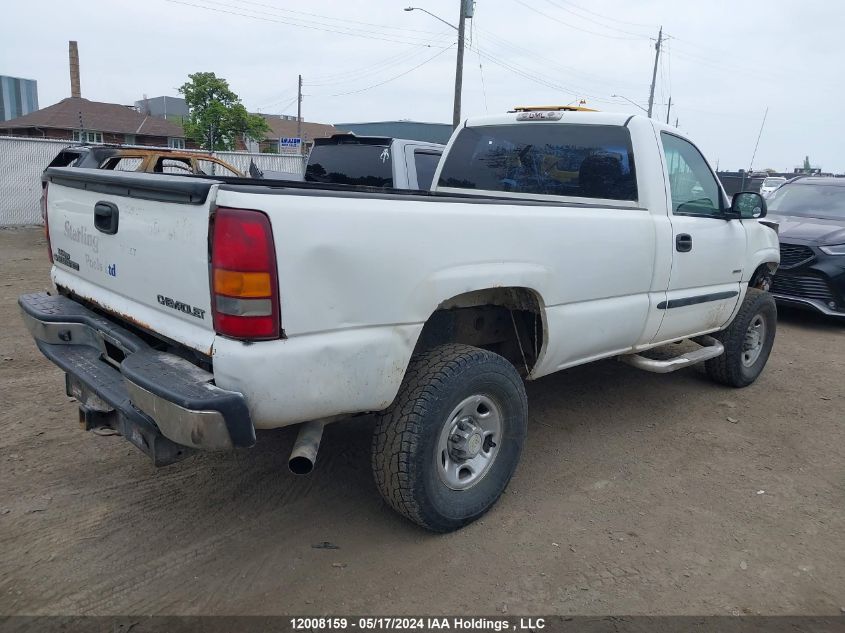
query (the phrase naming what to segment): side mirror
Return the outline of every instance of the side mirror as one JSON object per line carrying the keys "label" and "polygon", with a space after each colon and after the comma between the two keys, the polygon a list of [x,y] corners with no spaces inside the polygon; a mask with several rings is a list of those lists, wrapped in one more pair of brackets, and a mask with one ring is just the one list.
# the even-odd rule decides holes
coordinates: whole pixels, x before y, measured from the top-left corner
{"label": "side mirror", "polygon": [[764,218],[767,214],[767,206],[765,200],[762,195],[756,192],[745,191],[734,194],[732,201],[730,212],[733,217],[741,219],[757,219]]}

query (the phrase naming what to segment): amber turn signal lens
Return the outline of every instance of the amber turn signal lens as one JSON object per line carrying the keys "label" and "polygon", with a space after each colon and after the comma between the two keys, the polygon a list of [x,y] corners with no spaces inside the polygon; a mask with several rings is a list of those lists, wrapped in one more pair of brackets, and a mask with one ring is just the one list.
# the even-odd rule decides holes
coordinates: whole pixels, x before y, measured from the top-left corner
{"label": "amber turn signal lens", "polygon": [[214,272],[214,289],[215,293],[232,297],[255,298],[263,298],[272,296],[271,278],[270,274],[265,272],[247,272],[231,271],[217,268]]}

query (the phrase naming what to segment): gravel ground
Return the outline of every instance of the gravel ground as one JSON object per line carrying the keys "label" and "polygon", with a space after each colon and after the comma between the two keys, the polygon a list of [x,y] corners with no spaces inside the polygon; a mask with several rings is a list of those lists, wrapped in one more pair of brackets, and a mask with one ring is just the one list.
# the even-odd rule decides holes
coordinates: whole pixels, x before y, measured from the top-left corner
{"label": "gravel ground", "polygon": [[[419,614],[423,613],[596,614],[838,614],[845,605],[845,379],[845,326],[801,312],[784,312],[769,366],[755,386],[738,391],[715,386],[692,370],[658,377],[610,360],[563,372],[529,385],[529,437],[521,465],[504,498],[482,521],[446,537],[429,534],[393,514],[378,496],[369,471],[370,418],[329,426],[314,474],[296,479],[285,468],[294,436],[290,430],[260,434],[256,448],[228,454],[202,454],[160,470],[120,437],[102,437],[79,430],[74,402],[64,395],[63,375],[37,352],[18,316],[17,295],[49,286],[46,248],[40,229],[0,230],[0,602],[0,614]],[[327,540],[339,549],[314,548]]]}

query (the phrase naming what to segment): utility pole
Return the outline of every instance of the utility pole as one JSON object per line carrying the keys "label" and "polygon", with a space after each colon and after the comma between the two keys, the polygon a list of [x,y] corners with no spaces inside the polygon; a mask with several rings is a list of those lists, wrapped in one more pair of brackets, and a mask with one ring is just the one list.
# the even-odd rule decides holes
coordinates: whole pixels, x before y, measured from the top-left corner
{"label": "utility pole", "polygon": [[651,86],[647,113],[649,118],[652,117],[654,97],[659,58],[663,39],[662,32],[662,27],[661,25],[655,48],[656,52],[655,56],[652,81]]}
{"label": "utility pole", "polygon": [[467,9],[474,0],[459,0],[460,4],[460,12],[458,28],[457,58],[456,65],[453,116],[453,129],[457,128],[460,123],[461,117],[461,107],[462,81],[464,57],[465,35],[465,23],[467,15]]}
{"label": "utility pole", "polygon": [[474,0],[459,0],[460,6],[459,24],[457,26],[421,7],[410,6],[403,9],[407,12],[418,10],[423,12],[453,29],[457,30],[458,34],[456,67],[453,112],[453,129],[457,128],[460,123],[461,117],[461,107],[462,85],[464,58],[466,19],[472,19],[474,11]]}
{"label": "utility pole", "polygon": [[298,77],[297,118],[297,138],[299,139],[300,157],[304,170],[304,146],[302,136],[302,77],[301,73]]}
{"label": "utility pole", "polygon": [[666,124],[668,125],[670,122],[670,115],[672,103],[672,99],[670,94],[668,104],[666,118]]}

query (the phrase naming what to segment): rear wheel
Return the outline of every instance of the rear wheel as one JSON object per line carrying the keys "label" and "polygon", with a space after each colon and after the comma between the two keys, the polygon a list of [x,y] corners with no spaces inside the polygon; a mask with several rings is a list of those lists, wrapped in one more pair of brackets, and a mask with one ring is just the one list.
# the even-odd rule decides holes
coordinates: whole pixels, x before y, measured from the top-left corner
{"label": "rear wheel", "polygon": [[439,532],[452,531],[474,521],[494,505],[506,487],[517,466],[526,434],[527,420],[527,400],[522,380],[511,363],[497,354],[471,346],[450,344],[421,353],[412,359],[394,404],[379,416],[372,444],[372,463],[376,483],[385,500],[397,511],[425,528]]}
{"label": "rear wheel", "polygon": [[739,311],[729,327],[713,336],[722,342],[725,348],[724,354],[706,362],[706,370],[709,377],[719,383],[738,388],[752,384],[763,371],[773,346],[777,327],[777,312],[774,298],[767,292],[754,288],[749,288]]}

